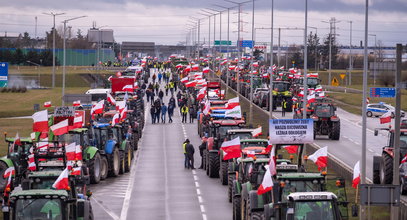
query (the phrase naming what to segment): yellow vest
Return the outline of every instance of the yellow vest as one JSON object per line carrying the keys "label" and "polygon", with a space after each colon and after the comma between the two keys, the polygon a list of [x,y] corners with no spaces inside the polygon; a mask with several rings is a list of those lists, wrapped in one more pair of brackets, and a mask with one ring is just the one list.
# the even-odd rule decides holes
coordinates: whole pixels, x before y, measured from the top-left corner
{"label": "yellow vest", "polygon": [[189,111],[188,107],[185,106],[181,108],[182,113],[188,113],[188,109]]}
{"label": "yellow vest", "polygon": [[186,154],[186,147],[187,143],[185,143],[184,142],[183,147],[184,154]]}

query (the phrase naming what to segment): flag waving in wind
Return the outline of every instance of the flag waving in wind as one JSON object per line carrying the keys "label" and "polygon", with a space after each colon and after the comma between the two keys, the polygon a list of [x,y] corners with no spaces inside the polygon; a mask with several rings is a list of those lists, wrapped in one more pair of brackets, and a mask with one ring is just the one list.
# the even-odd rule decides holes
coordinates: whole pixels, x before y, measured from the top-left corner
{"label": "flag waving in wind", "polygon": [[324,147],[319,149],[313,154],[308,157],[308,159],[312,160],[318,167],[319,171],[320,170],[323,168],[327,167],[328,149],[328,147],[326,146]]}
{"label": "flag waving in wind", "polygon": [[360,180],[360,168],[359,161],[355,164],[353,172],[353,176],[352,187],[356,189],[358,187]]}
{"label": "flag waving in wind", "polygon": [[34,122],[33,125],[33,132],[47,132],[48,130],[48,114],[47,110],[42,110],[44,111],[39,111],[33,114],[32,117]]}
{"label": "flag waving in wind", "polygon": [[251,132],[253,137],[257,137],[261,135],[262,135],[262,127],[261,126],[255,129]]}
{"label": "flag waving in wind", "polygon": [[68,176],[68,168],[65,168],[64,170],[57,179],[52,186],[54,188],[58,190],[64,190],[68,188],[69,187]]}
{"label": "flag waving in wind", "polygon": [[266,165],[266,171],[263,178],[262,182],[258,189],[257,194],[260,195],[261,195],[272,190],[273,188],[273,182],[272,175],[270,171],[270,166],[268,165]]}
{"label": "flag waving in wind", "polygon": [[69,124],[68,123],[68,119],[67,119],[65,120],[64,120],[56,124],[51,126],[50,128],[54,134],[55,135],[61,135],[67,133],[68,133]]}
{"label": "flag waving in wind", "polygon": [[232,140],[223,142],[221,146],[221,148],[223,151],[224,152],[223,156],[223,160],[227,160],[240,157],[241,155],[240,137],[238,137]]}
{"label": "flag waving in wind", "polygon": [[238,119],[242,118],[241,109],[240,105],[233,108],[234,109],[226,110],[225,113],[225,119],[226,117],[235,118],[240,118]]}

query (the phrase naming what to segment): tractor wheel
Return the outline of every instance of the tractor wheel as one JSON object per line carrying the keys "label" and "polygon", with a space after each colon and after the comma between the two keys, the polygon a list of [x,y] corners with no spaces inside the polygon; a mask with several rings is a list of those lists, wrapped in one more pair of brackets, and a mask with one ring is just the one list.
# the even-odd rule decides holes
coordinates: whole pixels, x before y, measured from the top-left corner
{"label": "tractor wheel", "polygon": [[261,220],[265,219],[264,213],[262,212],[252,212],[250,218],[250,220]]}
{"label": "tractor wheel", "polygon": [[89,204],[89,217],[88,215],[89,219],[88,217],[89,220],[94,220],[94,216],[92,206],[90,202]]}
{"label": "tractor wheel", "polygon": [[216,153],[212,153],[208,152],[209,162],[208,167],[209,165],[209,177],[212,178],[218,178],[219,176],[219,165],[220,167],[218,156]]}
{"label": "tractor wheel", "polygon": [[205,162],[206,166],[206,173],[208,177],[209,175],[209,163],[210,165],[209,160],[209,153],[207,150],[206,153],[205,159],[206,163]]}
{"label": "tractor wheel", "polygon": [[109,169],[108,161],[106,157],[107,156],[101,156],[101,180],[105,180],[107,178],[108,174],[108,167]]}
{"label": "tractor wheel", "polygon": [[119,151],[120,157],[120,165],[119,174],[123,174],[125,173],[126,159],[126,150],[124,151]]}
{"label": "tractor wheel", "polygon": [[400,191],[401,195],[406,195],[407,193],[407,187],[406,183],[404,179],[404,177],[399,178],[401,179],[400,184]]}
{"label": "tractor wheel", "polygon": [[127,154],[126,152],[125,159],[125,172],[129,172],[131,168],[131,165],[133,156],[133,152],[131,148],[132,147],[128,147]]}
{"label": "tractor wheel", "polygon": [[248,213],[247,212],[247,200],[243,198],[241,200],[241,219],[243,220],[247,220]]}
{"label": "tractor wheel", "polygon": [[5,172],[8,168],[7,164],[3,162],[0,162],[0,191],[2,191],[3,192],[6,186],[7,180],[8,179],[4,178],[4,174]]}
{"label": "tractor wheel", "polygon": [[118,148],[115,148],[111,156],[112,160],[111,158],[112,161],[110,161],[111,169],[109,169],[109,174],[110,176],[117,177],[119,175],[121,162],[120,153]]}
{"label": "tractor wheel", "polygon": [[380,184],[380,171],[378,170],[373,170],[373,184]]}
{"label": "tractor wheel", "polygon": [[220,179],[222,185],[227,185],[228,183],[228,162],[220,161],[220,169],[219,173]]}
{"label": "tractor wheel", "polygon": [[340,122],[335,122],[332,124],[331,139],[334,140],[339,140],[340,138]]}
{"label": "tractor wheel", "polygon": [[383,184],[390,184],[392,183],[393,169],[393,159],[389,154],[385,153],[382,154],[382,159],[380,165],[380,183]]}
{"label": "tractor wheel", "polygon": [[233,208],[233,220],[241,220],[241,197],[239,196],[233,196],[233,200],[232,198],[233,204],[232,202]]}
{"label": "tractor wheel", "polygon": [[229,202],[232,202],[232,198],[233,196],[232,192],[233,184],[233,180],[234,180],[236,175],[234,174],[228,174],[228,196]]}
{"label": "tractor wheel", "polygon": [[101,157],[99,153],[100,152],[97,152],[92,160],[90,160],[89,165],[90,181],[92,184],[96,184],[100,182],[101,178]]}

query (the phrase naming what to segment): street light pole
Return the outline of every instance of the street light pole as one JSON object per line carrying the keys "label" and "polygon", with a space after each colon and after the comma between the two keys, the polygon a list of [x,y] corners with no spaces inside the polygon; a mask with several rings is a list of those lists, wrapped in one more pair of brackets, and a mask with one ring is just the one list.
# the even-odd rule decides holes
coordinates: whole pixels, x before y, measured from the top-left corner
{"label": "street light pole", "polygon": [[305,18],[304,37],[304,80],[303,85],[304,89],[303,104],[303,119],[306,119],[307,117],[307,96],[308,92],[307,77],[307,67],[308,69],[307,62],[307,58],[308,58],[307,54],[308,50],[307,45],[307,36],[308,10],[308,0],[305,0]]}
{"label": "street light pole", "polygon": [[377,63],[376,65],[377,49],[377,43],[376,38],[377,40],[376,36],[377,38],[376,34],[369,34],[369,36],[373,36],[375,39],[375,43],[374,56],[374,60],[373,75],[374,80],[373,81],[374,86],[376,83],[376,76],[377,68],[376,70]]}
{"label": "street light pole", "polygon": [[55,86],[55,39],[56,35],[55,24],[55,17],[60,15],[64,15],[66,13],[57,13],[52,12],[48,13],[44,13],[42,14],[49,15],[53,16],[53,61],[52,78],[52,88],[56,87]]}
{"label": "street light pole", "polygon": [[[274,26],[274,0],[272,0],[271,3],[271,28],[270,47],[270,67],[271,71],[270,73],[269,92],[269,119],[273,119],[272,113],[273,101],[273,38],[274,34],[273,30]],[[279,30],[280,32],[280,29]]]}
{"label": "street light pole", "polygon": [[352,64],[352,21],[348,21],[350,25],[350,43],[349,47],[350,45],[349,52],[349,69],[348,84],[350,87],[351,83],[352,75],[351,76],[352,72],[352,67],[353,69]]}
{"label": "street light pole", "polygon": [[65,20],[62,23],[64,24],[63,31],[63,71],[62,88],[62,106],[66,105],[65,104],[64,96],[65,94],[65,84],[66,66],[66,23],[68,23],[70,21],[81,18],[88,17],[86,16],[78,16],[80,17],[76,17]]}

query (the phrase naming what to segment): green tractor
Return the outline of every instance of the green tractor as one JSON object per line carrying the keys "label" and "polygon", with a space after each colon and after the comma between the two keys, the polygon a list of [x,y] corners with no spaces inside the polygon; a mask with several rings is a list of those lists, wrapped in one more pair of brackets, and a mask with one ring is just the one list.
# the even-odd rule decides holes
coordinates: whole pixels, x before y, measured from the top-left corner
{"label": "green tractor", "polygon": [[129,138],[128,140],[127,135],[127,130],[125,126],[120,125],[116,125],[111,128],[113,133],[114,138],[116,139],[119,145],[121,153],[121,156],[120,161],[121,159],[120,172],[118,173],[122,174],[130,171],[134,153],[134,143],[133,139]]}
{"label": "green tractor", "polygon": [[272,90],[273,98],[273,102],[272,111],[276,110],[277,107],[282,107],[282,101],[284,100],[287,102],[285,110],[287,112],[292,112],[292,105],[293,103],[292,98],[292,94],[290,90],[290,84],[289,82],[281,81],[273,81],[273,92]]}
{"label": "green tractor", "polygon": [[[14,182],[19,183],[24,178],[25,178],[28,172],[28,165],[27,160],[30,153],[30,149],[33,145],[33,142],[31,138],[20,138],[21,145],[14,145],[15,138],[11,138],[5,137],[6,142],[8,146],[7,155],[0,158],[0,191],[4,191],[8,180],[4,176],[4,172],[10,167],[14,167],[15,173]],[[13,152],[9,151],[13,148]]]}

